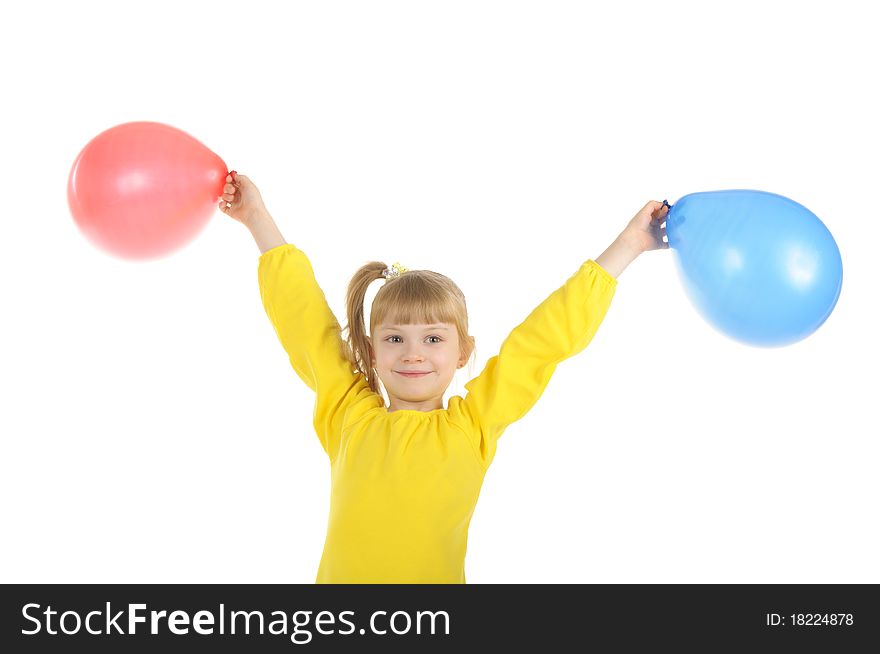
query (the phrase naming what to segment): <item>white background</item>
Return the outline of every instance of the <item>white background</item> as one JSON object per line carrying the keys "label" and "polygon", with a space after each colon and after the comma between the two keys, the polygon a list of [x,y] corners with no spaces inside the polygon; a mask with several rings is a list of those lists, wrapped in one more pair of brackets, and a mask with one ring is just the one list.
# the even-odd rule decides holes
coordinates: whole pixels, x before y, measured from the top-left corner
{"label": "white background", "polygon": [[259,251],[245,228],[219,212],[199,238],[174,255],[148,263],[123,262],[98,250],[77,230],[66,203],[66,179],[78,151],[101,130],[136,119],[166,122],[195,136],[258,185],[285,238],[307,252],[331,306],[342,322],[344,289],[357,266],[374,259],[441,271],[456,280],[468,298],[478,358],[448,389],[456,395],[496,352],[507,333],[587,259],[597,257],[645,202],[709,190],[750,187],[789,196],[814,211],[833,232],[844,259],[844,285],[835,312],[812,337],[783,349],[758,349],[732,342],[703,321],[683,293],[670,251],[645,253],[623,273],[609,314],[587,351],[561,364],[536,408],[503,435],[471,524],[466,570],[468,582],[880,582],[880,552],[877,404],[877,120],[876,69],[880,48],[865,3],[746,2],[704,3],[467,2],[278,2],[11,3],[3,11],[0,171],[2,175],[2,412],[0,582],[313,582],[329,513],[329,465],[311,428],[313,394],[293,373],[260,303],[256,274]]}

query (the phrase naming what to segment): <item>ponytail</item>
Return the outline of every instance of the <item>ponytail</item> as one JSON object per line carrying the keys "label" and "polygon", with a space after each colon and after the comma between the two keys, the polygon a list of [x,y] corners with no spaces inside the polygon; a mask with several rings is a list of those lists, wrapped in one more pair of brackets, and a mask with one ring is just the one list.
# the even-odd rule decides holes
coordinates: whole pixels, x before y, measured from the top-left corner
{"label": "ponytail", "polygon": [[385,263],[373,261],[361,267],[353,276],[348,286],[346,297],[346,310],[348,322],[346,329],[348,333],[346,340],[349,346],[347,353],[350,362],[355,369],[365,375],[368,383],[373,392],[379,393],[379,379],[372,364],[371,347],[367,333],[364,314],[364,303],[368,287],[372,282],[384,277],[383,273],[387,268]]}

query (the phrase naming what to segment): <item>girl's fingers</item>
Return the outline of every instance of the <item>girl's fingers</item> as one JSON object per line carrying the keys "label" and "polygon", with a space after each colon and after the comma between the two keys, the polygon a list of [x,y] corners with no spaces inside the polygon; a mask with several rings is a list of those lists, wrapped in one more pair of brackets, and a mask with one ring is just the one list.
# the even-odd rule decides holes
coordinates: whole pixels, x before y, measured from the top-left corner
{"label": "girl's fingers", "polygon": [[652,211],[651,215],[654,220],[662,220],[666,215],[668,211],[667,207],[661,203],[655,203],[661,206],[653,211]]}
{"label": "girl's fingers", "polygon": [[231,184],[226,184],[223,188],[223,194],[221,197],[227,202],[233,202],[237,191],[236,187]]}

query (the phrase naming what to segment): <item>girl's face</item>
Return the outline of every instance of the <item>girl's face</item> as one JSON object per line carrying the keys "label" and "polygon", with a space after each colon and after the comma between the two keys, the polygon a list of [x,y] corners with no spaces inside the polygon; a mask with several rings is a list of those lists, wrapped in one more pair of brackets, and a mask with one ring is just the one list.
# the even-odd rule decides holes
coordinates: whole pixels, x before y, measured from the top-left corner
{"label": "girl's face", "polygon": [[[461,354],[458,333],[455,325],[448,323],[407,325],[380,325],[371,337],[373,364],[389,396],[390,411],[401,409],[428,411],[443,408],[443,395],[451,382],[456,370],[465,364],[466,360]],[[419,373],[414,376],[405,373]]]}

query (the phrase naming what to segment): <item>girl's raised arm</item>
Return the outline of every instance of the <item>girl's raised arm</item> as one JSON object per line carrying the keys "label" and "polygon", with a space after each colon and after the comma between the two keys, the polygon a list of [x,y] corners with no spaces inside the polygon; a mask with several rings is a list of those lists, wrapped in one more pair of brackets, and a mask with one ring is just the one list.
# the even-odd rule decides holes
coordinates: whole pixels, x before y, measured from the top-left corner
{"label": "girl's raised arm", "polygon": [[280,231],[266,208],[259,190],[248,177],[239,174],[235,171],[231,171],[227,176],[219,206],[220,210],[246,226],[250,231],[262,254],[271,249],[287,243]]}
{"label": "girl's raised arm", "polygon": [[345,353],[339,326],[316,280],[310,261],[302,251],[286,242],[264,204],[257,188],[248,178],[233,171],[227,177],[220,205],[220,210],[248,227],[261,253],[258,265],[258,278],[262,303],[295,372],[316,394],[314,416],[314,426],[322,446],[332,460],[338,450],[341,421],[348,403],[362,392],[370,393],[365,380],[354,373]]}
{"label": "girl's raised arm", "polygon": [[479,426],[480,441],[477,445],[486,466],[494,456],[497,440],[508,425],[524,416],[540,397],[559,363],[583,350],[590,342],[605,317],[616,289],[618,276],[641,252],[669,247],[663,239],[665,232],[661,227],[667,208],[661,202],[651,201],[640,210],[614,242],[595,260],[589,260],[512,331],[502,345],[499,354],[488,361],[482,373],[464,386],[468,392],[462,403]]}
{"label": "girl's raised arm", "polygon": [[497,441],[508,425],[522,418],[540,397],[559,363],[583,350],[591,340],[605,316],[616,288],[616,279],[594,261],[587,261],[565,283],[534,309],[522,323],[513,329],[503,343],[498,354],[489,360],[480,375],[465,384],[466,394],[462,402],[472,421],[479,426],[480,442],[476,444],[484,464],[488,466],[494,457]]}

